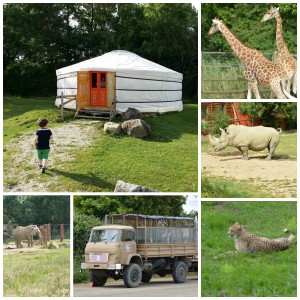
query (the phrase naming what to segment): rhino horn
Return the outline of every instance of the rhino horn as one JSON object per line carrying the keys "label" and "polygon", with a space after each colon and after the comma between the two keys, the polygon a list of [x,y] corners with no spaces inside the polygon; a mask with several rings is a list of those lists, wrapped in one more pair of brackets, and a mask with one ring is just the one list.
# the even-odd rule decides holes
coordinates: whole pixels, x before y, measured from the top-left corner
{"label": "rhino horn", "polygon": [[209,134],[208,137],[209,141],[212,146],[215,146],[216,142],[216,138],[212,136]]}

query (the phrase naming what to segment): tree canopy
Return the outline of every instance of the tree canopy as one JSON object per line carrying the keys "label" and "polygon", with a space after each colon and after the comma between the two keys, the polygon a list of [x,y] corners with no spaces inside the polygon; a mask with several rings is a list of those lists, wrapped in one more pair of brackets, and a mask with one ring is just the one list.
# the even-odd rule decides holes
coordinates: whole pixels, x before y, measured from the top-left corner
{"label": "tree canopy", "polygon": [[[212,20],[215,16],[222,20],[243,43],[248,46],[259,50],[265,53],[273,53],[276,49],[276,20],[274,19],[262,23],[261,19],[270,7],[270,4],[262,3],[245,4],[245,3],[206,3],[201,5],[201,39],[202,51],[232,51],[221,33],[217,33],[208,38],[208,32],[212,24]],[[285,41],[291,54],[297,54],[297,3],[273,3],[272,5],[280,8],[280,12],[283,24],[283,32]]]}
{"label": "tree canopy", "polygon": [[196,98],[198,78],[198,20],[197,11],[188,3],[115,4],[111,3],[63,3],[47,4],[16,3],[12,4],[4,4],[3,10],[4,58],[4,93],[12,95],[31,96],[51,96],[56,95],[56,77],[55,70],[117,49],[127,50],[174,70],[183,73],[183,93],[185,97]]}
{"label": "tree canopy", "polygon": [[3,196],[3,220],[4,224],[9,224],[27,225],[31,224],[40,225],[49,223],[54,224],[70,224],[70,196]]}
{"label": "tree canopy", "polygon": [[186,202],[186,198],[182,196],[115,196],[74,196],[74,209],[76,213],[87,215],[91,215],[100,219],[104,219],[105,215],[116,214],[141,214],[150,215],[173,216],[183,216],[184,212],[182,206]]}
{"label": "tree canopy", "polygon": [[279,124],[278,119],[282,118],[286,120],[288,129],[293,129],[297,128],[297,103],[293,102],[244,102],[239,106],[239,110],[244,114],[249,114],[253,118],[261,118],[263,122],[263,125],[276,126]]}

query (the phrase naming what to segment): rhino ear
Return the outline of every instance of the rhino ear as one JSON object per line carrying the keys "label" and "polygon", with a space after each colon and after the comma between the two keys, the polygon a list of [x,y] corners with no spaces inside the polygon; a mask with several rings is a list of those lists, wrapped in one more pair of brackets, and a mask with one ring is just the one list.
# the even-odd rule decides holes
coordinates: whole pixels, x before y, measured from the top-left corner
{"label": "rhino ear", "polygon": [[224,130],[223,129],[219,127],[220,131],[223,132]]}

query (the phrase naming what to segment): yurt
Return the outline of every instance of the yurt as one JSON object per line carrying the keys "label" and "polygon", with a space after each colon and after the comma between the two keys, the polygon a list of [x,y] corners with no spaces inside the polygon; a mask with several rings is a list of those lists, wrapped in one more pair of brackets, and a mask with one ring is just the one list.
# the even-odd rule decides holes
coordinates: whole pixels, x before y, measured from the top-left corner
{"label": "yurt", "polygon": [[[182,74],[145,59],[131,52],[120,50],[116,50],[88,60],[56,70],[57,80],[57,91],[56,106],[60,106],[63,100],[65,108],[80,110],[99,110],[114,111],[117,113],[125,112],[129,107],[137,109],[144,113],[164,113],[172,111],[182,111],[183,107],[182,102]],[[73,99],[67,96],[73,96]]]}

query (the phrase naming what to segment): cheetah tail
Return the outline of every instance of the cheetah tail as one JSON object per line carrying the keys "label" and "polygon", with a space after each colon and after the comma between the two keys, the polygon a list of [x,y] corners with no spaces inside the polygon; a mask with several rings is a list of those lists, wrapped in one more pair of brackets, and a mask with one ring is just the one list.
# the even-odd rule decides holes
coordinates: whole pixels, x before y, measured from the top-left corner
{"label": "cheetah tail", "polygon": [[288,239],[290,242],[291,243],[295,237],[296,236],[292,233],[291,233],[288,238]]}

